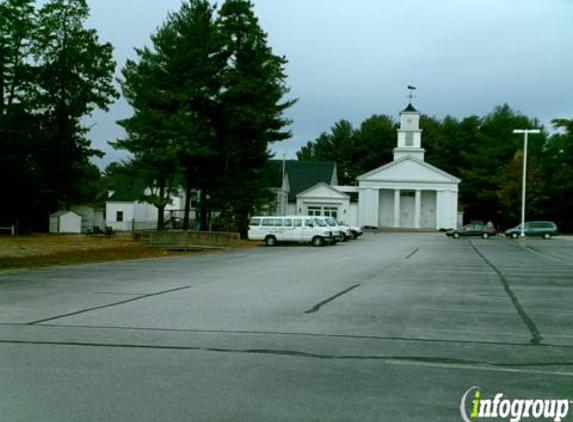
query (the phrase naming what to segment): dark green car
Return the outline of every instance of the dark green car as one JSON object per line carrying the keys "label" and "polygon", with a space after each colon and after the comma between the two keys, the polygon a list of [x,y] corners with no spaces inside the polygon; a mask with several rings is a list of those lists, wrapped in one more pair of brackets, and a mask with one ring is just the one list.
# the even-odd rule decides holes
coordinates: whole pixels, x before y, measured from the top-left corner
{"label": "dark green car", "polygon": [[457,239],[463,236],[480,236],[485,239],[487,239],[491,236],[495,236],[497,234],[496,229],[492,226],[477,224],[467,224],[460,228],[455,229],[451,229],[446,231],[446,235]]}
{"label": "dark green car", "polygon": [[[556,224],[552,222],[546,221],[535,221],[531,222],[526,222],[524,225],[524,234],[527,236],[539,236],[545,239],[549,239],[553,236],[558,235],[558,230]],[[521,234],[521,224],[505,231],[505,235],[514,239],[517,239]]]}

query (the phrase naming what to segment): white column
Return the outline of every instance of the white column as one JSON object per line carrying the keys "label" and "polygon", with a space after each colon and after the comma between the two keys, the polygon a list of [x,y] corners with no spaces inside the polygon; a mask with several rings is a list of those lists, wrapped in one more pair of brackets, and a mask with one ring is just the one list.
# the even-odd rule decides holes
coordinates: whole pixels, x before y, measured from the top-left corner
{"label": "white column", "polygon": [[458,226],[458,193],[459,192],[455,191],[452,193],[453,199],[453,207],[452,205],[453,211],[453,219],[452,223],[453,223],[452,227],[457,228]]}
{"label": "white column", "polygon": [[359,189],[359,209],[358,216],[359,224],[364,226],[377,227],[379,218],[379,189],[370,187],[366,188]]}
{"label": "white column", "polygon": [[435,209],[436,217],[436,229],[440,230],[441,229],[446,229],[444,222],[443,211],[444,213],[444,198],[443,191],[436,191],[436,205]]}
{"label": "white column", "polygon": [[447,190],[437,191],[437,199],[436,203],[437,213],[437,229],[444,229],[455,228],[457,225],[457,203],[454,203],[454,199],[457,195],[457,193]]}
{"label": "white column", "polygon": [[401,193],[399,189],[395,189],[394,192],[394,227],[398,228],[399,226],[400,228],[400,193]]}
{"label": "white column", "polygon": [[415,194],[415,218],[414,227],[416,228],[420,228],[421,226],[421,190],[416,189]]}

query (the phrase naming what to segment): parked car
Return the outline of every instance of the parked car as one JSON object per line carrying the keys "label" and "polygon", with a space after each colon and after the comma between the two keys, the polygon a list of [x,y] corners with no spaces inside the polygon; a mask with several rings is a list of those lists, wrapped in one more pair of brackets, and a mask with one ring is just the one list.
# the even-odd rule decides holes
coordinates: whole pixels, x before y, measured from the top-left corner
{"label": "parked car", "polygon": [[446,231],[446,235],[457,239],[462,236],[480,236],[485,239],[486,239],[497,234],[496,230],[493,226],[478,224],[468,224],[459,228]]}
{"label": "parked car", "polygon": [[[524,234],[527,236],[540,236],[545,239],[549,239],[553,236],[558,235],[558,229],[555,223],[548,221],[534,221],[530,222],[524,222]],[[505,235],[514,239],[517,239],[521,234],[521,224],[505,231]]]}
{"label": "parked car", "polygon": [[364,232],[362,227],[358,226],[351,226],[342,221],[338,220],[337,221],[339,225],[339,226],[347,228],[350,232],[350,237],[351,239],[355,239],[362,235]]}
{"label": "parked car", "polygon": [[260,240],[265,242],[267,246],[273,246],[280,242],[298,242],[302,243],[309,242],[316,246],[322,246],[325,244],[335,243],[332,229],[321,219],[315,217],[301,216],[283,216],[279,217],[269,216],[252,217],[249,224],[248,236],[249,240]]}

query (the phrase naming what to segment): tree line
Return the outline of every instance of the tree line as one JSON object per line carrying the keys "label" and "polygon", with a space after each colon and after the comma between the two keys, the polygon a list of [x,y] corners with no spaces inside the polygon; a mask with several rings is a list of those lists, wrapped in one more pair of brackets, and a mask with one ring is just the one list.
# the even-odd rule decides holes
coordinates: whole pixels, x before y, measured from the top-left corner
{"label": "tree line", "polygon": [[[421,114],[422,145],[426,150],[426,161],[462,179],[459,189],[460,208],[464,211],[466,221],[474,219],[493,221],[502,226],[516,225],[520,220],[523,148],[523,135],[512,134],[513,129],[540,128],[540,121],[513,110],[508,104],[495,107],[491,113],[481,117],[474,115],[459,119],[450,116],[440,119]],[[573,120],[555,119],[552,123],[558,131],[551,135],[544,129],[540,135],[531,135],[529,140],[527,184],[527,219],[549,219],[560,223],[565,230],[573,231]],[[348,120],[340,120],[314,140],[309,142],[297,152],[298,160],[317,161],[328,160],[337,162],[340,184],[354,184],[356,177],[392,160],[399,124],[389,115],[374,115],[364,120],[356,129]]]}

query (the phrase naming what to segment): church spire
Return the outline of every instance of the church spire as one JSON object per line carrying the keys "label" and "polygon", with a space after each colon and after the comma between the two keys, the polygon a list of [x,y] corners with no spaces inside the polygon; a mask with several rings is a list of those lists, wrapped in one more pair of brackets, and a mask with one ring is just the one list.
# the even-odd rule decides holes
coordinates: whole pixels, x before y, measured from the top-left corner
{"label": "church spire", "polygon": [[400,112],[400,127],[398,130],[397,146],[394,150],[394,161],[402,158],[405,156],[409,156],[424,161],[425,150],[421,146],[421,135],[422,131],[419,126],[420,117],[420,113],[412,104],[413,92],[416,88],[409,85],[408,88],[411,91],[409,97],[410,101],[404,110]]}

